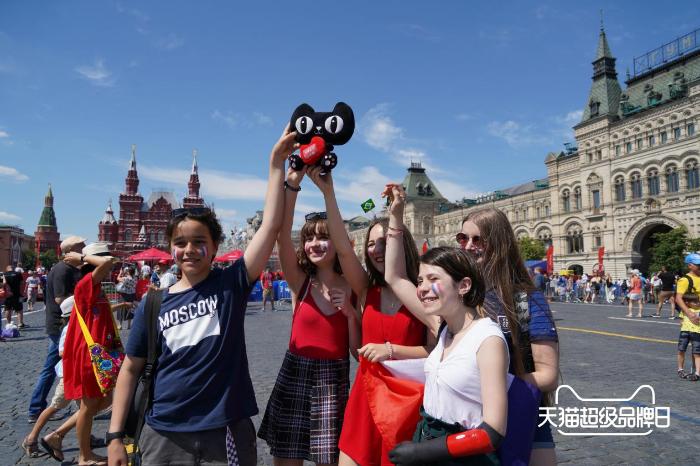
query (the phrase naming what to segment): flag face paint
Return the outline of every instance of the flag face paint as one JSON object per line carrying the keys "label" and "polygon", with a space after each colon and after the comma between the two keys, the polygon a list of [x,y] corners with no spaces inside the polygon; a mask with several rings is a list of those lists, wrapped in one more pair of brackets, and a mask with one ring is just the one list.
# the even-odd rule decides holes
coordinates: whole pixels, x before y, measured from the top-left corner
{"label": "flag face paint", "polygon": [[199,252],[203,258],[208,258],[208,248],[205,246],[207,245],[204,245],[199,248]]}
{"label": "flag face paint", "polygon": [[175,247],[174,246],[171,250],[171,254],[172,258],[175,262],[182,261],[184,258],[184,249]]}
{"label": "flag face paint", "polygon": [[435,296],[439,298],[441,295],[441,290],[442,292],[440,285],[437,283],[432,283],[431,285],[431,289],[435,295]]}
{"label": "flag face paint", "polygon": [[320,249],[324,252],[327,252],[329,248],[329,244],[328,241],[322,240],[320,242],[319,240],[319,245]]}

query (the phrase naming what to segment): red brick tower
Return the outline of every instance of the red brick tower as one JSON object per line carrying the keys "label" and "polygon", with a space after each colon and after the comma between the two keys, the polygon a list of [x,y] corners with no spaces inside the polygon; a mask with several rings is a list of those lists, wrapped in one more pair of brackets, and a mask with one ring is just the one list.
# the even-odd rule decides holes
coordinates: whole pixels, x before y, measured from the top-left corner
{"label": "red brick tower", "polygon": [[188,195],[183,198],[183,208],[201,207],[204,206],[204,201],[200,196],[199,189],[200,191],[200,185],[198,173],[197,158],[197,150],[193,149],[193,160],[192,169],[188,185]]}
{"label": "red brick tower", "polygon": [[51,250],[55,251],[59,254],[60,235],[57,229],[56,218],[53,206],[54,200],[50,183],[49,185],[48,192],[45,198],[45,204],[40,217],[35,234],[35,238],[36,252],[39,254]]}
{"label": "red brick tower", "polygon": [[116,249],[126,252],[130,251],[143,249],[143,246],[138,243],[138,235],[141,228],[141,210],[144,198],[138,193],[139,181],[136,166],[136,146],[132,144],[130,167],[125,181],[126,191],[119,195],[119,210],[118,237],[119,243]]}
{"label": "red brick tower", "polygon": [[113,249],[118,241],[119,229],[118,223],[113,214],[111,198],[102,220],[100,221],[99,226],[98,240],[109,244],[110,249]]}

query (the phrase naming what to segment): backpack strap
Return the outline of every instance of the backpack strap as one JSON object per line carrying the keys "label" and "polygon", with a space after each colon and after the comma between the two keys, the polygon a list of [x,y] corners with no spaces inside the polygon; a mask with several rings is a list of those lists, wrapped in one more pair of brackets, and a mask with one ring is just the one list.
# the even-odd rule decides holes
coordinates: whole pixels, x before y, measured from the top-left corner
{"label": "backpack strap", "polygon": [[146,302],[144,308],[148,346],[147,358],[142,376],[145,386],[147,395],[144,407],[144,412],[140,413],[138,422],[134,437],[134,443],[137,444],[145,421],[146,414],[153,400],[153,376],[155,372],[157,360],[160,354],[160,348],[158,344],[158,332],[157,325],[158,317],[162,301],[162,291],[150,289],[146,296]]}
{"label": "backpack strap", "polygon": [[687,289],[686,293],[695,293],[694,286],[694,282],[688,273],[681,278],[686,278],[688,281],[688,291]]}

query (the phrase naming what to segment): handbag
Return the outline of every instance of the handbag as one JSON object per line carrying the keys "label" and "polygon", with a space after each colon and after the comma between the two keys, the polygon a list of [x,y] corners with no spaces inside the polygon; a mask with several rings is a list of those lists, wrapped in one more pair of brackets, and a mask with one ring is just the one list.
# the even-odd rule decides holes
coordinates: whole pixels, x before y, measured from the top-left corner
{"label": "handbag", "polygon": [[92,366],[96,379],[98,385],[103,395],[109,393],[115,386],[118,374],[125,356],[119,335],[115,325],[113,313],[109,311],[115,331],[114,345],[112,349],[108,349],[99,343],[95,343],[75,302],[74,306],[80,327],[87,344]]}
{"label": "handbag", "polygon": [[138,445],[138,440],[145,421],[145,415],[152,402],[153,394],[152,382],[161,348],[158,344],[158,331],[156,327],[162,299],[162,292],[158,290],[150,290],[146,295],[144,309],[148,347],[147,359],[142,372],[137,382],[130,406],[127,413],[124,431],[128,436],[134,439],[134,443]]}

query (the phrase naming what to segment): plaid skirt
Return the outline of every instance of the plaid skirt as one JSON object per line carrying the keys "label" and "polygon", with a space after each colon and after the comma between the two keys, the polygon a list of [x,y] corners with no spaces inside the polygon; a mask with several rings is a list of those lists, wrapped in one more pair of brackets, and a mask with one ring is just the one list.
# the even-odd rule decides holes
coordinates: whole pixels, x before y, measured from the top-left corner
{"label": "plaid skirt", "polygon": [[266,441],[270,448],[272,456],[279,458],[303,459],[317,463],[337,463],[339,456],[338,443],[349,390],[349,359],[329,360],[318,360],[295,355],[287,351],[270,398],[257,436]]}

